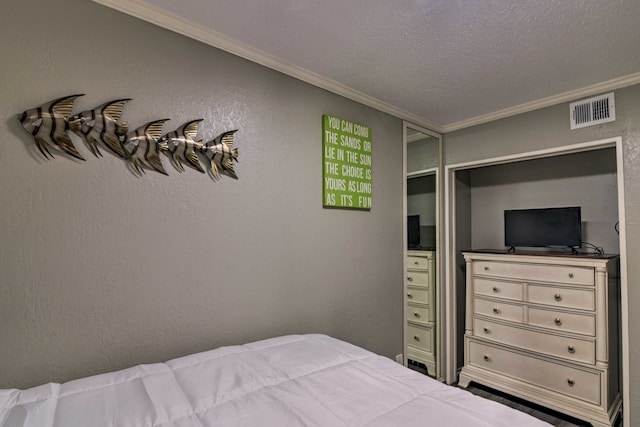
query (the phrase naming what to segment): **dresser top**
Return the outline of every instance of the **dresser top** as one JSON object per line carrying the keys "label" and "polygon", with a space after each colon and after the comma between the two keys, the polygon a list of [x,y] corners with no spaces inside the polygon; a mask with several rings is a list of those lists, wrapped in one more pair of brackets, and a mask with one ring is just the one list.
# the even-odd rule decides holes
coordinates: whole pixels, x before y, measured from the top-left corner
{"label": "dresser top", "polygon": [[476,249],[472,250],[461,251],[464,253],[477,254],[486,254],[507,255],[516,257],[519,256],[528,256],[551,257],[560,257],[586,259],[610,259],[617,258],[619,254],[607,254],[585,253],[581,253],[577,254],[569,252],[554,252],[532,251],[520,251],[510,252],[505,249]]}

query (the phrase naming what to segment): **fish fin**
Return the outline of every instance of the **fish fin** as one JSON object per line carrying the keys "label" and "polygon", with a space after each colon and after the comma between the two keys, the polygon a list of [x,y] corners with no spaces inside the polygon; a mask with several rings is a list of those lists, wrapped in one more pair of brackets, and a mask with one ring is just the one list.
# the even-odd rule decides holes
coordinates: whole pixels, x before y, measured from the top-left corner
{"label": "fish fin", "polygon": [[124,151],[124,150],[118,138],[113,135],[109,134],[104,134],[103,139],[108,148],[110,148],[113,152],[121,157],[125,158],[126,157]]}
{"label": "fish fin", "polygon": [[76,149],[68,135],[65,133],[59,133],[61,134],[54,135],[53,139],[57,146],[70,155],[76,158],[84,161],[85,160]]}
{"label": "fish fin", "polygon": [[170,156],[171,161],[174,166],[178,171],[183,172],[184,170],[184,168],[181,162],[179,156],[178,158],[177,151]]}
{"label": "fish fin", "polygon": [[50,159],[49,158],[50,155],[51,159],[54,159],[54,157],[50,152],[48,149],[46,141],[45,141],[41,138],[37,136],[35,138],[36,146],[46,159]]}
{"label": "fish fin", "polygon": [[229,176],[235,179],[239,179],[238,178],[235,172],[231,159],[226,159],[228,160],[223,161],[221,165],[224,173]]}
{"label": "fish fin", "polygon": [[234,149],[231,151],[232,157],[237,163],[238,159],[238,149]]}
{"label": "fish fin", "polygon": [[170,119],[160,119],[162,120],[158,120],[150,122],[145,125],[144,124],[145,132],[145,133],[149,135],[155,139],[157,139],[161,136],[162,132],[162,128],[164,123]]}
{"label": "fish fin", "polygon": [[210,147],[215,145],[219,145],[222,143],[224,143],[230,147],[232,147],[233,143],[233,136],[237,131],[238,130],[234,130],[230,131],[224,132],[212,140],[207,142],[204,147]]}
{"label": "fish fin", "polygon": [[98,145],[97,147],[97,142],[93,137],[89,136],[87,136],[86,140],[89,147],[93,154],[97,157],[102,157],[102,153],[99,150]]}
{"label": "fish fin", "polygon": [[157,154],[153,154],[153,155],[146,156],[145,158],[150,166],[157,171],[166,175],[168,175],[168,174],[164,168],[161,161],[159,156]]}
{"label": "fish fin", "polygon": [[135,158],[133,158],[131,159],[135,170],[138,174],[139,177],[144,176],[142,175],[146,173],[139,159]]}
{"label": "fish fin", "polygon": [[131,100],[130,98],[128,99],[120,99],[112,101],[104,105],[104,107],[102,111],[103,115],[107,116],[111,118],[115,121],[119,121],[122,115],[122,111],[123,107],[127,102]]}
{"label": "fish fin", "polygon": [[203,173],[205,172],[200,163],[196,152],[191,151],[193,152],[191,152],[185,156],[185,158],[193,168]]}
{"label": "fish fin", "polygon": [[214,161],[212,159],[211,164],[211,170],[210,168],[213,177],[215,178],[213,179],[219,179],[220,177],[220,173],[218,168]]}
{"label": "fish fin", "polygon": [[75,99],[85,94],[77,94],[57,99],[51,102],[49,108],[50,112],[63,117],[66,121],[73,110],[73,106]]}
{"label": "fish fin", "polygon": [[194,141],[197,136],[198,128],[199,123],[204,120],[202,119],[197,119],[188,122],[182,125],[178,132],[181,133],[188,138]]}
{"label": "fish fin", "polygon": [[220,135],[220,142],[225,144],[230,148],[232,148],[234,141],[234,134],[238,131],[236,130],[231,130],[233,131],[224,132],[224,133]]}

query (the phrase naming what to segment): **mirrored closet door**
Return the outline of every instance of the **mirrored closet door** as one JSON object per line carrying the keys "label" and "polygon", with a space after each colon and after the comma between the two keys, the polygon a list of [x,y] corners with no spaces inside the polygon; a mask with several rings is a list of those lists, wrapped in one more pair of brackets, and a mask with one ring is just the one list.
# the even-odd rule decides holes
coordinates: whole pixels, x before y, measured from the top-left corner
{"label": "mirrored closet door", "polygon": [[440,224],[441,213],[440,192],[441,136],[424,128],[405,122],[403,127],[404,133],[404,172],[405,176],[404,199],[404,219],[405,241],[404,250],[405,292],[404,353],[406,366],[438,379],[442,378],[442,333],[444,325],[440,319],[442,296],[440,281],[441,249]]}

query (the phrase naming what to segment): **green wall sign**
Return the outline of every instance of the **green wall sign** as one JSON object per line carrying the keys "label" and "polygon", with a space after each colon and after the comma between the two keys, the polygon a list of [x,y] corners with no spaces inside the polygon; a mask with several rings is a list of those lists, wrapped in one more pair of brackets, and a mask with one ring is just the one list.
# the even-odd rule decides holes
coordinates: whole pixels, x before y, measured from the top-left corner
{"label": "green wall sign", "polygon": [[328,115],[323,115],[323,207],[329,207],[370,210],[372,205],[371,133],[370,128]]}

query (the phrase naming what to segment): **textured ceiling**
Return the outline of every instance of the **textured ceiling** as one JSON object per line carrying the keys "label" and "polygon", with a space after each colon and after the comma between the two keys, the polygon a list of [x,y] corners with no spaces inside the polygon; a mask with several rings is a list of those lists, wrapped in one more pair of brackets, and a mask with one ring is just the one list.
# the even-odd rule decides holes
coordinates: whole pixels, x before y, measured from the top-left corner
{"label": "textured ceiling", "polygon": [[130,2],[182,18],[185,23],[223,35],[266,54],[340,84],[425,120],[441,130],[488,115],[570,92],[585,95],[579,91],[617,78],[634,83],[640,81],[640,0],[314,0],[144,0],[95,0],[105,4]]}

